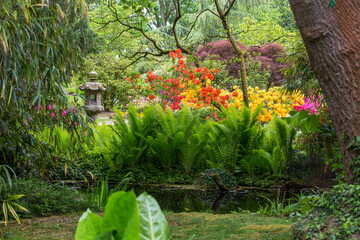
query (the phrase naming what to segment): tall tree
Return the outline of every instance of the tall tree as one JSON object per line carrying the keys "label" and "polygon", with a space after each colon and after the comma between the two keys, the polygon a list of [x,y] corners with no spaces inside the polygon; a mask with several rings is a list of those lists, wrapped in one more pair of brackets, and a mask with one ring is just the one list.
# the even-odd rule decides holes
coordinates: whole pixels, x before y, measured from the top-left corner
{"label": "tall tree", "polygon": [[289,0],[297,24],[304,41],[310,59],[311,65],[321,85],[337,135],[341,147],[347,183],[357,182],[360,176],[359,171],[359,161],[354,161],[359,153],[350,147],[349,144],[356,136],[360,136],[360,36],[360,0],[348,0],[338,1],[330,0],[326,1],[322,0]]}
{"label": "tall tree", "polygon": [[[45,0],[2,0],[0,7],[0,94],[0,163],[18,160],[17,164],[22,166],[24,162],[19,162],[27,158],[28,162],[35,161],[36,157],[42,161],[47,153],[39,150],[39,144],[33,133],[41,132],[50,119],[44,119],[46,111],[55,105],[58,111],[68,106],[68,102],[63,90],[69,80],[68,75],[79,60],[80,54],[78,45],[72,41],[72,29],[67,20],[67,16],[55,1]],[[82,117],[74,114],[74,118],[78,119],[76,125],[80,125]],[[85,6],[83,0],[74,0],[76,8],[80,2]],[[71,125],[68,129],[77,133],[76,126]]]}
{"label": "tall tree", "polygon": [[216,10],[217,8],[218,16],[222,23],[222,25],[226,33],[227,37],[238,56],[238,58],[240,62],[240,76],[242,85],[243,97],[244,102],[247,107],[249,107],[248,85],[247,83],[246,74],[246,70],[244,52],[238,45],[234,37],[230,28],[227,20],[227,16],[230,12],[232,7],[236,1],[236,0],[231,1],[227,2],[229,3],[227,9],[225,5],[225,7],[224,12],[218,0],[215,0]]}

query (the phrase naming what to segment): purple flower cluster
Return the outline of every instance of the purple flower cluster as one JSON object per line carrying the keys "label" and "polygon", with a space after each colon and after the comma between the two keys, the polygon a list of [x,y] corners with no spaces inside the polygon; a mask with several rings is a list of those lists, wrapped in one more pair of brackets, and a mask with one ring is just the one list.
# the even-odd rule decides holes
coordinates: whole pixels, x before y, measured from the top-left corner
{"label": "purple flower cluster", "polygon": [[304,110],[308,112],[310,113],[308,114],[319,114],[320,109],[321,107],[322,99],[322,95],[320,94],[316,96],[312,95],[311,97],[307,98],[303,98],[304,102],[304,104],[303,105],[295,106],[294,107],[296,110],[300,112],[300,111]]}

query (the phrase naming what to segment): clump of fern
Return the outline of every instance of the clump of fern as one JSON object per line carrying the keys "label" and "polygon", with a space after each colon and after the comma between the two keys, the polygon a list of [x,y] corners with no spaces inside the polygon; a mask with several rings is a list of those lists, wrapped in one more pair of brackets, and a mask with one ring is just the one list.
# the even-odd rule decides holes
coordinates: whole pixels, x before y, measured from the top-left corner
{"label": "clump of fern", "polygon": [[115,160],[119,165],[124,164],[130,168],[134,168],[145,161],[147,156],[147,151],[149,147],[148,136],[154,137],[156,136],[158,123],[155,114],[155,108],[151,106],[144,110],[144,115],[145,116],[141,117],[134,107],[130,105],[128,111],[126,121],[121,113],[116,110],[117,115],[115,118],[115,123],[113,127],[115,134],[113,138],[110,143],[112,151],[114,152]]}

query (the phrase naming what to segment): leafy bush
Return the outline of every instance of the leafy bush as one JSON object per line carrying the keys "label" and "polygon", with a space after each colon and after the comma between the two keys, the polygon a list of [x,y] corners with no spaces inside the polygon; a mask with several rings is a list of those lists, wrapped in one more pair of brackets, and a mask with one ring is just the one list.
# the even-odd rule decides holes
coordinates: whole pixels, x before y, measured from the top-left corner
{"label": "leafy bush", "polygon": [[212,56],[207,56],[202,60],[201,65],[208,68],[209,69],[217,69],[218,73],[214,76],[214,80],[213,78],[212,83],[214,87],[219,88],[231,90],[234,85],[236,85],[236,80],[233,76],[229,75],[229,71],[227,66],[227,62],[220,58],[219,56],[214,55]]}
{"label": "leafy bush", "polygon": [[208,169],[204,172],[200,173],[198,178],[195,182],[195,184],[208,188],[217,188],[217,186],[213,179],[212,180],[211,174],[218,174],[220,177],[225,186],[229,187],[230,188],[235,187],[237,184],[235,177],[229,172],[223,169],[218,169],[212,168],[214,169]]}
{"label": "leafy bush", "polygon": [[123,239],[156,240],[154,239],[168,240],[170,236],[168,224],[164,215],[155,199],[145,193],[136,198],[134,191],[126,192],[123,191],[112,194],[105,208],[104,217],[102,218],[88,210],[83,214],[79,221],[76,231],[75,240],[108,239],[114,239],[119,240]]}
{"label": "leafy bush", "polygon": [[195,170],[191,176],[184,174],[182,166],[176,165],[172,166],[168,171],[167,176],[160,166],[156,166],[151,163],[146,163],[141,165],[137,168],[133,170],[134,176],[134,181],[140,184],[192,184],[194,181],[194,177],[197,171]]}
{"label": "leafy bush", "polygon": [[360,208],[360,185],[346,185],[344,184],[335,186],[331,191],[323,193],[321,197],[314,205],[313,211],[308,212],[310,213],[299,220],[293,227],[295,235],[295,239],[360,239],[360,213],[358,209]]}
{"label": "leafy bush", "polygon": [[26,196],[18,200],[18,203],[23,206],[31,212],[25,213],[19,213],[19,215],[26,216],[48,216],[56,214],[60,214],[71,213],[78,211],[82,211],[91,205],[90,200],[86,195],[73,188],[68,187],[62,185],[58,183],[50,183],[42,180],[36,179],[31,179],[27,180],[23,179],[18,179],[15,184],[16,184],[12,191],[15,193],[20,193]]}
{"label": "leafy bush", "polygon": [[[279,70],[283,68],[287,65],[276,60],[286,51],[279,43],[274,43],[266,45],[262,47],[250,47],[249,49],[244,45],[238,42],[238,46],[245,52],[247,49],[246,60],[248,57],[249,61],[255,60],[257,62],[261,62],[261,67],[260,71],[269,71],[270,75],[268,81],[270,83],[272,83],[276,86],[280,85],[283,78],[283,76]],[[237,55],[230,42],[226,40],[221,40],[212,42],[204,46],[200,46],[197,51],[196,54],[199,58],[203,59],[209,56],[216,56],[216,59],[223,61],[227,64],[227,69],[229,72],[229,76],[232,76],[236,78],[239,78],[240,63],[236,59]],[[249,58],[250,56],[259,56],[255,58]]]}

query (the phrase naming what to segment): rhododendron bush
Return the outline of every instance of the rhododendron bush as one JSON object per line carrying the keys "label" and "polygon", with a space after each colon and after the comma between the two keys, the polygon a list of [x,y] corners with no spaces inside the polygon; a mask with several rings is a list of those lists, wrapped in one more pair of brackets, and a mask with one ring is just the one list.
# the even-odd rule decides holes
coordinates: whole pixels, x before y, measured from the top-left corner
{"label": "rhododendron bush", "polygon": [[[180,109],[182,105],[187,105],[194,109],[206,108],[211,109],[215,112],[221,109],[221,105],[226,108],[233,106],[239,109],[243,108],[243,95],[238,86],[234,86],[232,91],[216,88],[212,85],[212,81],[218,72],[218,69],[198,68],[192,68],[186,63],[179,49],[174,52],[170,52],[170,56],[173,62],[173,67],[170,78],[164,78],[150,71],[147,73],[146,86],[142,88],[139,84],[135,87],[144,95],[147,96],[149,101],[153,101],[157,97],[161,98],[160,102],[165,107],[167,106],[174,110]],[[267,90],[249,87],[250,107],[254,111],[261,104],[263,107],[259,120],[266,122],[272,119],[274,115],[284,117],[295,108],[304,105],[303,95],[298,92],[290,94],[282,93],[280,87],[274,87]],[[135,78],[127,78],[128,81],[135,83]]]}

